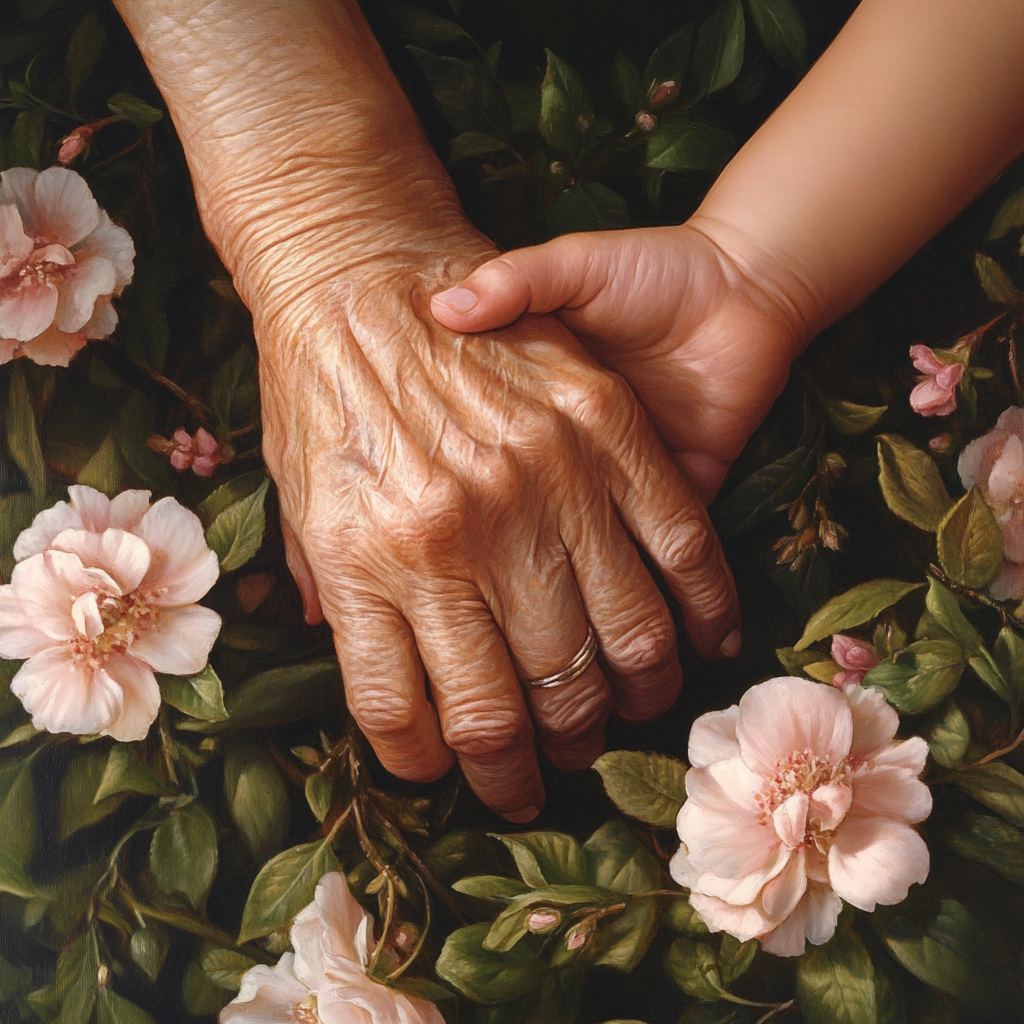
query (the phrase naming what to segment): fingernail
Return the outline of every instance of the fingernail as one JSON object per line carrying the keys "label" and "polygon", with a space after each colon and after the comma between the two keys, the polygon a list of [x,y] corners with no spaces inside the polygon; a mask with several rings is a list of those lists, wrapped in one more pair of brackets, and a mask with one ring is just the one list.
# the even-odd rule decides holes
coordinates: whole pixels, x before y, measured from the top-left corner
{"label": "fingernail", "polygon": [[502,812],[502,816],[511,822],[517,824],[524,824],[534,820],[539,814],[541,810],[537,807],[531,805],[515,811]]}
{"label": "fingernail", "polygon": [[459,286],[437,294],[433,297],[440,302],[459,312],[467,312],[474,308],[478,301],[477,295],[469,289]]}
{"label": "fingernail", "polygon": [[741,632],[737,629],[730,632],[722,643],[719,650],[721,655],[726,658],[734,658],[739,654],[742,643]]}

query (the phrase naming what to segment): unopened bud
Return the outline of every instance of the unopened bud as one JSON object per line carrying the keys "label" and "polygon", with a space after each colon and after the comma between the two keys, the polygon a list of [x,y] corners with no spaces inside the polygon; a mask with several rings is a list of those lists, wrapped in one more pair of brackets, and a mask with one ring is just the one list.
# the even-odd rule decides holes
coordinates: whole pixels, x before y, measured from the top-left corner
{"label": "unopened bud", "polygon": [[642,130],[650,132],[654,130],[657,126],[657,118],[653,115],[646,111],[641,111],[636,116],[636,123]]}
{"label": "unopened bud", "polygon": [[680,92],[680,83],[670,80],[661,83],[656,87],[651,95],[650,101],[650,105],[657,106],[668,104],[674,102],[679,98]]}
{"label": "unopened bud", "polygon": [[790,506],[788,514],[789,521],[794,530],[801,530],[806,526],[810,518],[810,512],[808,507],[802,499],[799,499]]}
{"label": "unopened bud", "polygon": [[578,135],[585,135],[593,125],[593,118],[585,114],[579,114],[575,120],[575,129]]}
{"label": "unopened bud", "polygon": [[396,948],[404,951],[413,949],[416,945],[420,936],[420,931],[416,925],[409,922],[405,922],[400,925],[395,934],[394,939],[394,945]]}
{"label": "unopened bud", "polygon": [[846,469],[847,463],[843,456],[836,452],[827,452],[821,457],[818,468],[820,473],[824,475],[838,476],[842,471]]}
{"label": "unopened bud", "polygon": [[560,176],[564,174],[566,170],[566,168],[563,162],[556,160],[550,163],[549,168],[549,172],[554,176]]}
{"label": "unopened bud", "polygon": [[97,984],[99,988],[107,988],[110,973],[109,968],[106,964],[101,964],[98,969],[97,976]]}
{"label": "unopened bud", "polygon": [[823,520],[820,525],[819,532],[823,544],[829,549],[836,552],[840,551],[844,543],[848,536],[847,531],[839,524],[833,521],[828,520]]}
{"label": "unopened bud", "polygon": [[93,132],[87,126],[77,129],[62,140],[57,158],[59,163],[66,165],[72,162],[88,148]]}
{"label": "unopened bud", "polygon": [[558,910],[551,908],[541,908],[531,913],[527,920],[527,927],[534,934],[546,934],[556,929],[561,922],[561,914]]}
{"label": "unopened bud", "polygon": [[588,944],[595,929],[596,925],[595,921],[591,918],[586,918],[568,932],[566,936],[566,948],[570,951],[576,951],[583,948]]}
{"label": "unopened bud", "polygon": [[929,448],[938,454],[946,454],[949,450],[951,445],[952,437],[951,433],[942,433],[929,440]]}

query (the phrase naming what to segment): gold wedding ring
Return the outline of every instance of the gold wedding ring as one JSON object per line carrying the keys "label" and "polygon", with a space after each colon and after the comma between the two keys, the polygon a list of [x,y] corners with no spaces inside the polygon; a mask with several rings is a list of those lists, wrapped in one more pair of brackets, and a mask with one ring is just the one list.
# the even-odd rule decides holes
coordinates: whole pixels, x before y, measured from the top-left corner
{"label": "gold wedding ring", "polygon": [[553,674],[537,678],[523,680],[522,685],[529,689],[553,688],[565,685],[574,681],[584,674],[595,659],[598,649],[597,640],[592,626],[588,626],[587,635],[579,651],[563,669]]}

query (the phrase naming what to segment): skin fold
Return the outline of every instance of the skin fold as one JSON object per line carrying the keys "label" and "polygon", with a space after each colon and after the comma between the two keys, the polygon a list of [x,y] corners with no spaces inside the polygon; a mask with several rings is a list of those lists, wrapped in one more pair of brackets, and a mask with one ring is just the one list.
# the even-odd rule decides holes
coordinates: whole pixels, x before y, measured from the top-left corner
{"label": "skin fold", "polygon": [[628,379],[676,458],[706,501],[715,496],[731,464],[785,385],[790,363],[817,332],[860,302],[988,184],[1024,147],[1024,6],[1021,0],[863,0],[830,48],[722,173],[693,218],[677,227],[573,235],[505,255],[482,267],[458,288],[434,297],[432,308],[439,321],[456,330],[484,330],[510,322],[525,310],[558,314],[599,359]]}
{"label": "skin fold", "polygon": [[[555,317],[529,316],[500,331],[468,337],[437,324],[428,300],[498,254],[468,221],[353,0],[116,0],[166,100],[185,149],[205,227],[253,315],[259,349],[266,462],[278,486],[289,559],[311,622],[325,616],[334,632],[349,708],[388,769],[409,780],[437,779],[458,758],[468,781],[485,802],[515,822],[532,819],[545,801],[532,736],[560,768],[583,768],[601,751],[608,712],[643,720],[670,707],[682,682],[673,618],[636,549],[645,548],[680,603],[690,640],[707,657],[737,652],[739,613],[732,579],[702,503],[679,472],[623,378],[601,367]],[[578,681],[557,689],[524,691],[519,681],[560,671],[581,647],[590,621],[603,655]]]}

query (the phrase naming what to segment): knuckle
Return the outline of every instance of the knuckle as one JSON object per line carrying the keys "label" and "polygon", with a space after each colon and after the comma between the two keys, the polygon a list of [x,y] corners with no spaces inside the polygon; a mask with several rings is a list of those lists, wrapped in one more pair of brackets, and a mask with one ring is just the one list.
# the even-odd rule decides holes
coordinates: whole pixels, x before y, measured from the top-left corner
{"label": "knuckle", "polygon": [[463,535],[471,520],[471,508],[466,489],[452,473],[437,473],[415,497],[392,502],[379,510],[379,529],[385,546],[402,564],[416,566],[435,563],[440,552],[451,550],[451,545]]}
{"label": "knuckle", "polygon": [[400,740],[416,733],[425,719],[422,711],[393,691],[378,685],[356,685],[351,687],[346,698],[349,709],[361,728],[370,738],[380,740]]}
{"label": "knuckle", "polygon": [[606,371],[597,371],[590,375],[574,396],[575,416],[578,423],[589,431],[606,431],[611,424],[631,421],[635,415],[636,402],[633,394],[623,378],[616,374]]}
{"label": "knuckle", "polygon": [[669,568],[678,571],[690,571],[703,568],[710,569],[719,566],[717,537],[710,526],[696,518],[688,517],[675,524],[664,533],[660,547],[659,559]]}
{"label": "knuckle", "polygon": [[530,404],[518,409],[506,435],[509,442],[518,451],[532,459],[548,456],[564,449],[569,442],[569,427],[564,417],[555,409],[537,404]]}
{"label": "knuckle", "polygon": [[547,736],[570,742],[591,734],[604,726],[612,705],[612,694],[602,678],[600,678],[582,688],[569,688],[553,691],[553,699],[542,710],[538,709],[539,728]]}
{"label": "knuckle", "polygon": [[603,646],[603,653],[619,672],[626,675],[639,675],[660,670],[672,665],[677,657],[677,641],[674,623],[667,611],[648,618]]}
{"label": "knuckle", "polygon": [[498,762],[514,755],[518,757],[523,748],[533,744],[532,730],[528,719],[511,709],[492,708],[484,710],[469,710],[453,713],[444,725],[445,742],[459,755],[475,762]]}

